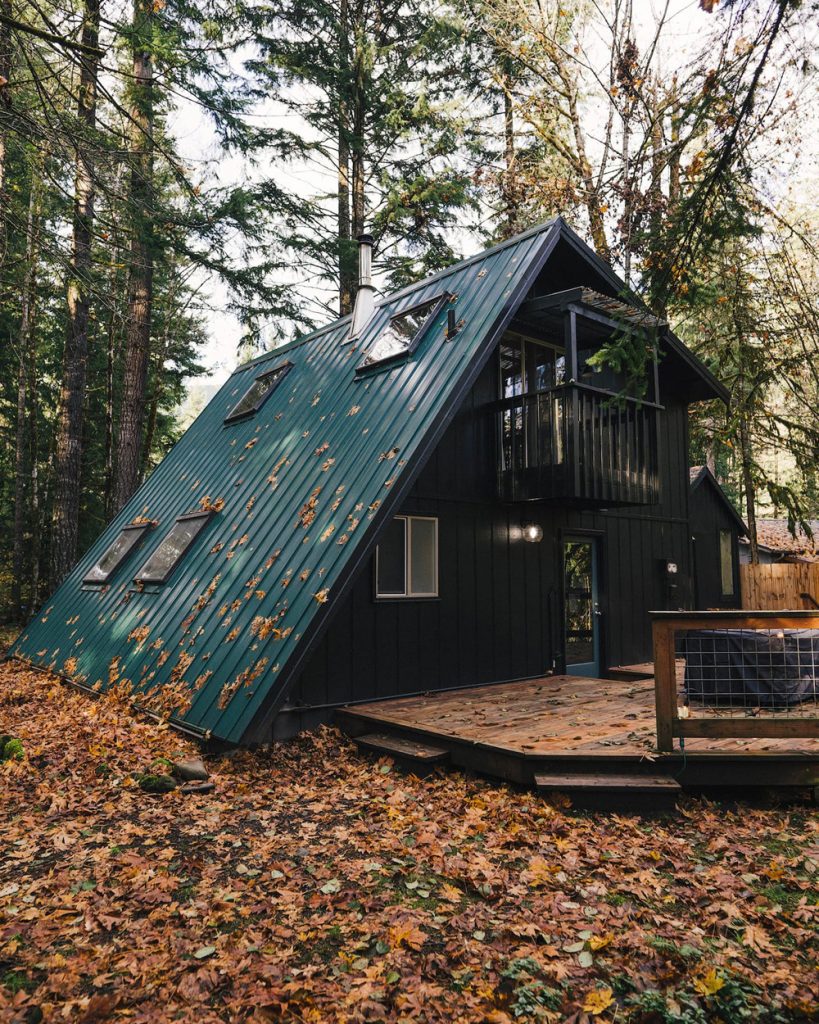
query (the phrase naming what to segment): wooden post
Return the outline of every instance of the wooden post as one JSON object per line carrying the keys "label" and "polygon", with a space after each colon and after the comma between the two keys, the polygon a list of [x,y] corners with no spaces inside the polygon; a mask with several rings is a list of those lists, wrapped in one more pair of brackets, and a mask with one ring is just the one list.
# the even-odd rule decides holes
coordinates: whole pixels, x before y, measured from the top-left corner
{"label": "wooden post", "polygon": [[669,753],[673,751],[673,720],[676,714],[676,685],[675,632],[673,624],[655,621],[652,626],[653,638],[656,720],[657,747],[660,752]]}

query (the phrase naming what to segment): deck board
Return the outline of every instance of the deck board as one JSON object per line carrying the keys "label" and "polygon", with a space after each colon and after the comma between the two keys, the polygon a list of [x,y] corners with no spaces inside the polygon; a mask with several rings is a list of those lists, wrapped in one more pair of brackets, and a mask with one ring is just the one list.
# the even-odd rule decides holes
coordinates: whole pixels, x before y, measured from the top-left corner
{"label": "deck board", "polygon": [[[345,709],[347,715],[364,722],[413,730],[431,736],[472,743],[528,757],[622,755],[643,758],[655,749],[654,679],[625,682],[560,675],[519,682],[512,682],[355,705]],[[819,739],[688,739],[685,744],[687,757],[713,753],[752,754],[801,754],[819,759]]]}

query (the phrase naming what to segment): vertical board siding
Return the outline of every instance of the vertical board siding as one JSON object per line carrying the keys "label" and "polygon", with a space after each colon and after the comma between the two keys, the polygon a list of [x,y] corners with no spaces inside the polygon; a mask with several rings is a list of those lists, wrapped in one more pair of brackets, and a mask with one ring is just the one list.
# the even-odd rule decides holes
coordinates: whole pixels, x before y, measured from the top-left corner
{"label": "vertical board siding", "polygon": [[740,566],[742,608],[749,610],[794,610],[815,608],[813,603],[801,596],[805,593],[810,594],[819,603],[819,563],[780,563],[776,564],[744,564]]}

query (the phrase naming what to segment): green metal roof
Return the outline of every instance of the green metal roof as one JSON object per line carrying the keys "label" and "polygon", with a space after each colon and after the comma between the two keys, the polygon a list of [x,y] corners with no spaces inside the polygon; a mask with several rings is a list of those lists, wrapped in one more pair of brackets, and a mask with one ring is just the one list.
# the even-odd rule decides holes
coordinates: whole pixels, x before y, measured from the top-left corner
{"label": "green metal roof", "polygon": [[[229,742],[239,742],[270,720],[321,634],[330,613],[373,550],[380,528],[394,511],[444,431],[511,316],[566,226],[558,219],[383,299],[360,339],[347,343],[347,317],[239,368],[16,641],[11,653],[97,690],[128,681],[139,703],[161,702],[177,724]],[[409,361],[357,376],[356,369],[391,315],[444,292],[451,294],[461,328],[453,340],[445,339],[447,307],[442,308]],[[165,585],[134,586],[133,577],[179,516],[204,508],[217,510]],[[83,589],[82,580],[123,527],[141,518],[157,522],[142,546],[101,589]],[[258,374],[288,360],[294,365],[255,415],[226,425],[224,419]]]}

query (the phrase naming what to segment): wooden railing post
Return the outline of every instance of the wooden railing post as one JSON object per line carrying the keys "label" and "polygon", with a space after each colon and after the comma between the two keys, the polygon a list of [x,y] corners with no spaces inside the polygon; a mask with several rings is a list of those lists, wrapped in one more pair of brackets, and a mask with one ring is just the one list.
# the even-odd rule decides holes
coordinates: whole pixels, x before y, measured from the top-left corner
{"label": "wooden railing post", "polygon": [[660,752],[667,753],[673,751],[673,720],[676,714],[677,699],[676,686],[675,631],[673,625],[655,621],[652,626],[654,659],[656,722],[657,748]]}

